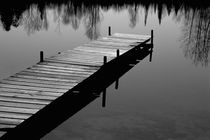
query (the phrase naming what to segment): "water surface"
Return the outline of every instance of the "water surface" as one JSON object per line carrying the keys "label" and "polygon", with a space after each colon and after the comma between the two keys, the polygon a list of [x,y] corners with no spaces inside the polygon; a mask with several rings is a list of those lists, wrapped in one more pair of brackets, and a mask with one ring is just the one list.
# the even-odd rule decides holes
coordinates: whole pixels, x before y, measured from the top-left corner
{"label": "water surface", "polygon": [[154,49],[152,62],[149,62],[149,58],[146,58],[123,76],[120,80],[119,90],[115,90],[113,85],[107,88],[107,103],[105,108],[101,108],[101,98],[97,99],[44,137],[43,140],[64,140],[68,139],[77,140],[141,140],[208,140],[210,137],[210,71],[209,63],[210,47],[210,10],[207,5],[195,5],[191,3],[178,4],[174,3],[149,3],[103,4],[84,5],[71,2],[62,4],[58,3],[46,4],[32,4],[27,8],[23,8],[17,12],[11,13],[12,20],[7,20],[3,19],[5,11],[0,12],[1,17],[0,40],[0,78],[2,79],[19,71],[39,61],[39,51],[43,50],[46,56],[50,56],[59,52],[70,49],[102,36],[107,36],[108,25],[112,27],[112,32],[140,34],[149,34],[152,28],[154,31]]}

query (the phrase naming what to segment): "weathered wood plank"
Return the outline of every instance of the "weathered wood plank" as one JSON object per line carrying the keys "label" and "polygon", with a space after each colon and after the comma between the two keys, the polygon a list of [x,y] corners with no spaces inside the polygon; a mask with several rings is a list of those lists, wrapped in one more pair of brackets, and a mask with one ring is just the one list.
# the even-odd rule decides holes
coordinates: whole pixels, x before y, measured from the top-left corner
{"label": "weathered wood plank", "polygon": [[145,39],[146,40],[151,38],[151,36],[149,35],[138,35],[134,34],[136,35],[132,34],[126,34],[122,33],[124,34],[118,33],[116,33],[111,36],[124,38],[137,39]]}
{"label": "weathered wood plank", "polygon": [[33,95],[46,96],[53,96],[57,97],[63,94],[63,92],[57,92],[53,91],[55,92],[51,92],[36,90],[21,89],[14,88],[10,88],[8,87],[6,88],[0,88],[0,92],[10,92],[14,93],[27,94],[33,96]]}
{"label": "weathered wood plank", "polygon": [[[77,50],[73,49],[75,50],[69,50],[65,52],[60,53],[59,56],[67,56],[68,57],[72,55],[81,55],[90,56],[101,57],[105,55],[102,53],[94,53],[96,52],[92,53],[81,50]],[[81,46],[86,46],[84,45],[83,45]]]}
{"label": "weathered wood plank", "polygon": [[81,65],[85,66],[96,67],[101,67],[101,64],[97,63],[83,63],[85,62],[81,63],[83,62],[71,61],[67,61],[63,60],[51,59],[49,58],[44,60],[48,62],[53,62],[67,64]]}
{"label": "weathered wood plank", "polygon": [[15,93],[11,92],[0,92],[0,97],[11,97],[16,98],[17,96],[17,98],[32,99],[48,100],[50,100],[51,101],[55,99],[57,98],[54,96],[48,96],[40,95],[42,96],[34,94],[33,95],[31,94]]}
{"label": "weathered wood plank", "polygon": [[33,104],[46,105],[50,103],[51,101],[44,100],[32,99],[27,99],[19,98],[15,97],[17,98],[9,97],[5,97],[1,96],[0,99],[0,101],[8,101],[9,102],[10,101],[14,103],[14,102],[19,103],[24,103]]}
{"label": "weathered wood plank", "polygon": [[101,55],[100,57],[92,55],[87,56],[87,55],[74,54],[70,56],[63,55],[62,57],[61,55],[52,57],[49,59],[53,58],[51,59],[65,60],[78,62],[93,63],[99,63],[103,61],[103,57],[105,56]]}
{"label": "weathered wood plank", "polygon": [[[72,71],[61,70],[51,69],[34,67],[29,69],[23,70],[26,71],[38,71],[42,73],[42,72],[45,73],[49,73],[47,72],[52,73],[54,73],[60,75],[78,75],[76,74],[83,76],[88,76],[86,75],[90,76],[89,75],[94,73],[92,72],[87,72],[83,71],[71,70]],[[61,60],[62,62],[62,59],[58,59],[56,60]],[[67,61],[69,60],[65,60],[63,61]],[[53,60],[52,58],[51,60]]]}
{"label": "weathered wood plank", "polygon": [[0,117],[3,118],[7,118],[16,119],[20,119],[24,120],[30,117],[31,115],[32,114],[27,114],[15,113],[1,112],[0,110]]}
{"label": "weathered wood plank", "polygon": [[109,37],[103,37],[100,39],[98,40],[102,41],[106,41],[117,42],[130,43],[140,43],[146,40],[144,39],[125,39],[124,37],[124,39],[111,36],[107,36]]}
{"label": "weathered wood plank", "polygon": [[[130,48],[124,48],[126,47],[120,46],[115,46],[111,45],[99,44],[101,45],[95,44],[85,44],[82,46],[88,47],[92,47],[105,48],[109,48],[117,50],[118,49],[121,51],[125,52],[132,48],[132,46],[129,47]],[[115,55],[109,55],[115,57],[116,56],[116,52],[115,50]],[[94,53],[97,54],[99,53]],[[101,54],[102,56],[102,53]]]}
{"label": "weathered wood plank", "polygon": [[0,112],[16,113],[25,114],[34,114],[39,110],[37,109],[30,109],[22,108],[10,107],[6,107],[0,106]]}
{"label": "weathered wood plank", "polygon": [[0,88],[8,88],[17,89],[32,90],[40,91],[53,92],[65,92],[68,90],[66,89],[55,89],[42,87],[34,86],[19,85],[11,84],[1,84],[0,82]]}
{"label": "weathered wood plank", "polygon": [[90,75],[84,74],[79,74],[75,73],[69,74],[52,72],[45,71],[33,70],[25,70],[21,72],[16,74],[17,75],[22,75],[37,76],[49,78],[56,78],[71,80],[75,80],[75,78],[79,80],[80,79],[82,79],[87,77]]}
{"label": "weathered wood plank", "polygon": [[80,59],[86,58],[89,59],[93,58],[100,59],[104,56],[103,55],[96,53],[90,53],[88,54],[83,52],[85,51],[80,51],[74,50],[73,51],[65,52],[66,53],[61,53],[57,55],[50,57],[51,58],[59,57],[63,56],[61,57],[65,56],[67,58],[79,58],[77,59],[81,58]]}
{"label": "weathered wood plank", "polygon": [[11,125],[17,125],[24,121],[23,119],[16,119],[8,118],[4,118],[0,117],[0,124]]}
{"label": "weathered wood plank", "polygon": [[37,76],[37,78],[41,78],[39,77],[43,78],[47,78],[52,79],[52,78],[60,80],[64,80],[62,81],[66,80],[70,80],[68,81],[73,80],[77,80],[81,81],[81,79],[83,79],[87,77],[88,76],[84,76],[70,75],[69,76],[61,75],[49,74],[45,73],[33,72],[22,72],[24,71],[21,72],[16,74],[16,75],[29,76]]}
{"label": "weathered wood plank", "polygon": [[59,82],[68,83],[79,83],[79,80],[73,79],[63,79],[55,77],[54,78],[47,76],[43,77],[45,76],[40,76],[26,75],[19,73],[15,75],[12,77],[19,78],[32,79],[46,81],[53,82],[57,82],[61,83]]}
{"label": "weathered wood plank", "polygon": [[39,84],[41,84],[53,86],[69,86],[74,85],[79,83],[77,82],[65,82],[59,81],[61,82],[57,81],[51,81],[47,80],[49,81],[44,80],[40,80],[28,78],[18,77],[10,77],[6,79],[3,80],[9,81],[22,82],[32,83]]}
{"label": "weathered wood plank", "polygon": [[[89,51],[77,48],[73,49],[75,50],[70,50],[66,52],[60,54],[63,55],[61,54],[68,55],[70,53],[71,55],[72,52],[76,54],[92,55],[93,55],[101,57],[102,56],[103,57],[104,56],[115,57],[116,55],[116,53],[112,52],[110,53],[109,51],[108,53],[106,52],[93,51]],[[92,45],[87,44],[82,46],[87,47],[98,47],[93,45],[95,44]],[[111,48],[114,49],[116,48]]]}
{"label": "weathered wood plank", "polygon": [[29,71],[33,72],[34,71],[39,72],[43,73],[41,72],[46,73],[52,73],[61,75],[65,74],[63,75],[81,75],[88,76],[94,73],[92,72],[79,71],[75,70],[70,71],[64,70],[60,70],[45,68],[35,67],[31,67],[33,68],[27,69],[24,71]]}
{"label": "weathered wood plank", "polygon": [[32,104],[24,103],[20,103],[8,101],[0,101],[0,106],[11,107],[16,107],[25,108],[40,109],[44,107],[46,105]]}
{"label": "weathered wood plank", "polygon": [[0,124],[0,131],[4,131],[9,129],[14,128],[17,126],[13,124],[14,125],[8,124]]}
{"label": "weathered wood plank", "polygon": [[1,86],[1,83],[4,84],[18,85],[29,86],[38,87],[45,88],[60,89],[66,89],[67,90],[72,87],[76,85],[77,84],[69,84],[68,86],[66,85],[67,86],[59,85],[50,85],[39,83],[33,83],[27,82],[17,81],[5,80],[7,79],[3,80],[0,82],[0,84]]}
{"label": "weathered wood plank", "polygon": [[81,63],[72,61],[72,62],[67,61],[63,61],[54,59],[45,59],[45,62],[58,63],[62,64],[75,65],[85,66],[94,67],[100,67],[101,65],[86,63]]}
{"label": "weathered wood plank", "polygon": [[32,69],[37,70],[50,71],[64,73],[76,73],[81,74],[79,73],[84,74],[94,74],[92,73],[96,72],[96,70],[92,71],[94,70],[90,71],[86,70],[74,69],[62,69],[50,67],[36,66],[29,68]]}
{"label": "weathered wood plank", "polygon": [[[84,60],[92,62],[99,61],[99,62],[103,61],[104,54],[100,53],[89,53],[84,51],[86,50],[80,51],[76,50],[74,51],[78,51],[77,52],[69,54],[67,53],[60,54],[49,58],[62,58],[70,60],[79,61],[84,61]],[[110,56],[110,58],[115,58],[114,56]],[[91,47],[91,49],[93,48],[95,47]]]}
{"label": "weathered wood plank", "polygon": [[108,48],[92,47],[82,46],[78,46],[80,47],[75,48],[75,50],[80,50],[87,51],[91,50],[104,53],[106,52],[107,53],[113,54],[111,53],[116,53],[116,49]]}
{"label": "weathered wood plank", "polygon": [[72,71],[84,72],[82,71],[86,72],[93,73],[97,71],[99,69],[86,69],[75,67],[68,67],[56,65],[49,65],[45,64],[47,65],[36,65],[32,67],[35,68],[45,68],[57,70]]}
{"label": "weathered wood plank", "polygon": [[67,64],[56,62],[49,62],[45,61],[41,63],[36,64],[39,65],[54,66],[62,68],[79,68],[87,70],[97,70],[100,68],[98,67],[92,67],[88,66],[78,65],[74,64],[76,65],[72,64]]}
{"label": "weathered wood plank", "polygon": [[61,57],[58,57],[54,58],[49,58],[46,60],[54,60],[68,62],[80,64],[87,65],[87,64],[90,65],[102,65],[103,63],[103,59],[84,59],[78,58],[80,59],[76,58],[69,58]]}
{"label": "weathered wood plank", "polygon": [[103,44],[107,45],[118,46],[129,47],[131,45],[135,45],[139,44],[135,42],[133,43],[119,42],[110,41],[106,40],[96,40],[98,41],[93,41],[88,43],[88,44],[92,44],[103,45]]}
{"label": "weathered wood plank", "polygon": [[[88,47],[90,46],[81,46],[74,49],[76,50],[85,51],[90,53],[94,53],[92,52],[97,53],[101,53],[105,55],[103,56],[116,56],[116,53],[117,49],[110,48],[109,50],[106,48],[101,48],[99,47],[95,49],[96,48],[92,46]],[[119,51],[121,52],[121,54],[125,53],[127,51],[124,50]]]}

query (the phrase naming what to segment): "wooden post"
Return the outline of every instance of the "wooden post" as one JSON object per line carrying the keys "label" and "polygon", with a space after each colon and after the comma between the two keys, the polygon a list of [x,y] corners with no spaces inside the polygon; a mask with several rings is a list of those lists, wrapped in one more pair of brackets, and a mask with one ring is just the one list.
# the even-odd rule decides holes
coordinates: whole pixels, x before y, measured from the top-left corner
{"label": "wooden post", "polygon": [[151,30],[151,43],[153,46],[153,30]]}
{"label": "wooden post", "polygon": [[40,62],[44,62],[44,52],[42,51],[40,51]]}
{"label": "wooden post", "polygon": [[103,90],[102,99],[102,107],[105,107],[106,105],[106,89]]}
{"label": "wooden post", "polygon": [[111,27],[109,25],[108,30],[108,35],[111,36]]}
{"label": "wooden post", "polygon": [[107,56],[104,56],[104,66],[107,62]]}
{"label": "wooden post", "polygon": [[149,60],[151,63],[152,59],[153,47],[153,41],[154,37],[153,30],[151,30],[151,43],[150,52],[150,56]]}
{"label": "wooden post", "polygon": [[[119,83],[119,79],[117,79],[115,83],[115,89],[118,89]],[[116,52],[117,56],[118,58],[120,54],[120,50],[118,48]]]}
{"label": "wooden post", "polygon": [[116,53],[117,55],[117,56],[118,58],[120,54],[120,50],[118,48]]}

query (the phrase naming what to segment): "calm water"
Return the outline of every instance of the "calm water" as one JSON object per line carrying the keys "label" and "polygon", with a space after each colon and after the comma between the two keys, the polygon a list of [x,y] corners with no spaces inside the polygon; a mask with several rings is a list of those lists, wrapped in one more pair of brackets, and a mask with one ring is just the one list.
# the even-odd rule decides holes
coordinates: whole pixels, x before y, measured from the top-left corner
{"label": "calm water", "polygon": [[13,17],[13,22],[5,22],[1,11],[0,13],[2,22],[0,29],[0,79],[4,78],[26,68],[39,61],[39,51],[43,50],[46,56],[50,56],[59,52],[67,50],[83,44],[100,36],[107,36],[108,25],[112,27],[112,32],[143,34],[150,34],[150,30],[154,29],[154,50],[152,63],[147,57],[122,77],[120,79],[119,89],[115,90],[113,85],[107,88],[107,103],[106,108],[101,108],[101,98],[97,99],[44,137],[43,140],[127,140],[210,140],[210,68],[209,64],[210,58],[210,8],[206,8],[194,7],[190,5],[179,7],[168,5],[163,5],[158,7],[155,5],[136,5],[128,4],[124,5],[100,6],[75,6],[71,3],[67,4],[49,5],[40,11],[36,4],[32,5],[27,9]]}

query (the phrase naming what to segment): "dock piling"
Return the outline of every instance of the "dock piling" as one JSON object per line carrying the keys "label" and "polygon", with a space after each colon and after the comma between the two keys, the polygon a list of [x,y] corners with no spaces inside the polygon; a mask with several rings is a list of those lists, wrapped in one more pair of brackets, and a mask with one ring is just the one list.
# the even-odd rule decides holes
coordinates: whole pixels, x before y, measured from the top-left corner
{"label": "dock piling", "polygon": [[153,30],[151,30],[151,43],[153,46]]}
{"label": "dock piling", "polygon": [[108,35],[111,36],[111,26],[109,26],[108,29]]}
{"label": "dock piling", "polygon": [[42,51],[40,51],[40,62],[44,62],[44,52]]}
{"label": "dock piling", "polygon": [[104,56],[104,66],[107,62],[107,56]]}
{"label": "dock piling", "polygon": [[118,48],[116,52],[117,55],[115,56],[119,57],[120,53],[120,50]]}
{"label": "dock piling", "polygon": [[151,32],[151,41],[150,54],[149,62],[153,61],[152,60],[152,56],[153,48],[153,44],[154,34],[152,29]]}

